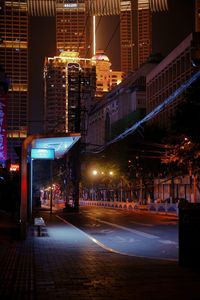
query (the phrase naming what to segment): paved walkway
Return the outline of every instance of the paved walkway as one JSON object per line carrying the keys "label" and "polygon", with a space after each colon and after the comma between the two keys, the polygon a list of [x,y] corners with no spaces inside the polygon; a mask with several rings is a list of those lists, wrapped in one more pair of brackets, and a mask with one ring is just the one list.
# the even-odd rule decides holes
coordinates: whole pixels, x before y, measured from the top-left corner
{"label": "paved walkway", "polygon": [[[63,222],[54,215],[49,216],[49,213],[41,212],[46,222],[47,226],[41,237],[37,237],[37,232],[30,226],[27,239],[23,241],[13,239],[12,231],[6,233],[1,231],[3,220],[1,213],[0,240],[0,299],[3,300],[11,299],[16,300],[77,300],[105,300],[109,299],[124,300],[167,300],[171,299],[192,300],[200,300],[200,273],[179,267],[175,262],[153,260],[124,256],[109,252],[97,245],[82,232],[71,225]],[[6,219],[4,215],[4,223],[6,223]]]}

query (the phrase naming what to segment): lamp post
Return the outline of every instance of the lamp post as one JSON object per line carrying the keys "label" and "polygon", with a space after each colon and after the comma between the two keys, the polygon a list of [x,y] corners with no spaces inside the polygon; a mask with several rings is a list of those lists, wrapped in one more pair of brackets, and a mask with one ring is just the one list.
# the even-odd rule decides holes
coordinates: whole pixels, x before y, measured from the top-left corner
{"label": "lamp post", "polygon": [[50,161],[50,178],[51,182],[50,189],[50,215],[52,215],[52,204],[53,206],[52,199],[53,201],[52,196],[53,182],[53,172],[52,161]]}
{"label": "lamp post", "polygon": [[[111,183],[113,179],[114,173],[111,169],[108,173],[109,178],[109,182],[111,189],[113,186]],[[112,194],[112,188],[110,191],[110,198],[112,201],[112,195],[113,197],[113,201],[114,199],[114,189]]]}
{"label": "lamp post", "polygon": [[91,200],[93,200],[97,198],[97,194],[98,195],[98,199],[102,199],[103,196],[103,200],[107,200],[108,196],[108,191],[110,192],[111,198],[115,196],[115,190],[111,191],[111,181],[112,183],[114,176],[115,178],[115,173],[112,169],[108,170],[108,171],[100,167],[96,168],[90,169],[89,174],[91,181],[92,191],[91,196]]}
{"label": "lamp post", "polygon": [[92,200],[94,200],[94,178],[97,177],[98,173],[99,172],[95,169],[93,169],[92,172],[93,177],[92,182]]}
{"label": "lamp post", "polygon": [[122,203],[123,199],[123,176],[121,176],[120,181],[120,200]]}
{"label": "lamp post", "polygon": [[52,209],[53,203],[52,190],[52,185],[50,188],[50,215],[52,215]]}

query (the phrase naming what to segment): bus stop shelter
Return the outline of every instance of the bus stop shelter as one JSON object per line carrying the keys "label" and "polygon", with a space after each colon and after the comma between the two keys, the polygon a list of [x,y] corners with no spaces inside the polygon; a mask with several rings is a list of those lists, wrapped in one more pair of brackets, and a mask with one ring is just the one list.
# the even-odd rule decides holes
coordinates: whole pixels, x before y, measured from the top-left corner
{"label": "bus stop shelter", "polygon": [[[42,135],[31,135],[27,137],[24,141],[22,145],[21,158],[21,195],[20,218],[20,234],[22,238],[26,238],[26,231],[28,222],[31,217],[32,211],[32,195],[30,191],[32,190],[32,176],[29,174],[32,174],[32,159],[58,159],[64,156],[73,147],[78,147],[80,138],[81,137],[80,133],[63,133],[65,134],[58,133],[60,134]],[[77,156],[77,150],[76,153]]]}

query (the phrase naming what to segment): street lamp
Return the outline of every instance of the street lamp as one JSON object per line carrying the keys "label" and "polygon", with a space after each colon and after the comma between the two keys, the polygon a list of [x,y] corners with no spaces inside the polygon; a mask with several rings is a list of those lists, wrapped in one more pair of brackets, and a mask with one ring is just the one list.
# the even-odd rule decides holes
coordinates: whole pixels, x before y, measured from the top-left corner
{"label": "street lamp", "polygon": [[94,176],[97,176],[98,172],[95,168],[92,172],[93,177]]}
{"label": "street lamp", "polygon": [[[98,174],[98,171],[95,169],[92,170],[92,174],[95,178]],[[94,183],[92,180],[92,201],[94,198]]]}
{"label": "street lamp", "polygon": [[[110,190],[112,185],[111,183],[116,174],[116,172],[108,167],[106,169],[106,166],[102,167],[101,166],[97,166],[90,169],[89,172],[92,183],[92,187],[91,200],[93,200],[97,197],[104,200],[108,197],[108,190],[109,192],[109,193],[113,193],[113,190]],[[116,194],[113,194],[113,198],[115,195]]]}

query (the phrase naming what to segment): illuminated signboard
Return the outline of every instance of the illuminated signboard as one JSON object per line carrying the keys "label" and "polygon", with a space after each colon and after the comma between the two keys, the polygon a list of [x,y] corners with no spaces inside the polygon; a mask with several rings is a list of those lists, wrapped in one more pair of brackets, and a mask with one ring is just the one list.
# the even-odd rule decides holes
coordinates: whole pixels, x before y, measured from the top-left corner
{"label": "illuminated signboard", "polygon": [[75,3],[70,3],[68,4],[64,4],[64,7],[69,8],[76,8],[79,6]]}
{"label": "illuminated signboard", "polygon": [[19,171],[19,164],[11,164],[10,167],[10,171],[13,172]]}
{"label": "illuminated signboard", "polygon": [[47,159],[54,160],[55,156],[55,151],[54,149],[44,148],[32,148],[31,151],[31,158],[34,159]]}

